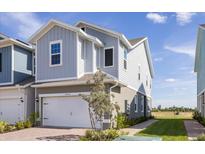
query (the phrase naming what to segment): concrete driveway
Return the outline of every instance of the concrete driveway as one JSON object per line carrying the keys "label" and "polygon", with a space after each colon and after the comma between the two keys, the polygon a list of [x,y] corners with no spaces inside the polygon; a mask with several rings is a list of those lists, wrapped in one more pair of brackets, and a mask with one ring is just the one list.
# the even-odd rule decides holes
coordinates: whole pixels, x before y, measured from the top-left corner
{"label": "concrete driveway", "polygon": [[12,132],[1,134],[0,135],[0,141],[39,141],[75,141],[79,140],[79,137],[84,135],[87,129],[74,128],[66,129],[47,128],[41,128],[33,127],[35,128],[30,128]]}

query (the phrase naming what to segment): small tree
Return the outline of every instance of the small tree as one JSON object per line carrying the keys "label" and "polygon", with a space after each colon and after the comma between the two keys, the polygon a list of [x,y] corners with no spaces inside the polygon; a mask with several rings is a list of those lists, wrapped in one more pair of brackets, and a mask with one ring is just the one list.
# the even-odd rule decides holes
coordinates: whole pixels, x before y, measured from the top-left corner
{"label": "small tree", "polygon": [[102,130],[103,126],[103,118],[105,114],[111,115],[110,116],[110,120],[113,110],[118,110],[118,106],[117,105],[112,103],[111,100],[112,96],[113,98],[114,96],[110,94],[108,90],[107,91],[104,82],[106,75],[99,70],[94,74],[93,79],[93,81],[87,81],[88,84],[93,84],[93,86],[91,86],[91,91],[90,95],[82,95],[82,98],[88,102],[91,124],[92,128],[96,129],[96,121],[100,122],[101,128]]}

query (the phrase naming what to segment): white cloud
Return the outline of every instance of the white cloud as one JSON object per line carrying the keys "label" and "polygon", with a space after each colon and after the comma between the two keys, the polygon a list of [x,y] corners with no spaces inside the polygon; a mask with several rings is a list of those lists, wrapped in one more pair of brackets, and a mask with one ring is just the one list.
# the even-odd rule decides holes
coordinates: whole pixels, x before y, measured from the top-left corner
{"label": "white cloud", "polygon": [[146,18],[154,22],[155,23],[160,23],[161,24],[166,23],[167,19],[167,16],[161,15],[157,13],[148,13],[146,16]]}
{"label": "white cloud", "polygon": [[176,82],[176,79],[172,78],[169,78],[164,80],[167,82]]}
{"label": "white cloud", "polygon": [[11,27],[11,28],[15,29],[18,36],[19,37],[25,39],[27,39],[29,37],[43,24],[37,17],[34,13],[2,13],[0,16],[0,20],[1,24],[3,24],[9,27],[10,25]]}
{"label": "white cloud", "polygon": [[192,22],[192,17],[197,14],[195,13],[181,12],[180,13],[176,13],[176,20],[179,25],[183,26],[191,22]]}
{"label": "white cloud", "polygon": [[154,61],[157,62],[163,61],[163,58],[161,57],[157,57],[159,58],[154,58]]}
{"label": "white cloud", "polygon": [[168,50],[172,52],[183,54],[189,55],[190,57],[194,57],[195,55],[195,43],[193,42],[187,42],[189,43],[185,43],[180,45],[166,45],[165,44],[164,49]]}

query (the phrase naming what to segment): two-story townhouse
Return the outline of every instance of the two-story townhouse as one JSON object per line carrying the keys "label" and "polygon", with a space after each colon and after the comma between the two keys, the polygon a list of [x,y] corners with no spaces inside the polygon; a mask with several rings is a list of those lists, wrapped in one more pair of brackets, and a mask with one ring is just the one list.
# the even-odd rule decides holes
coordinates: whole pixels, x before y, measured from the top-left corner
{"label": "two-story townhouse", "polygon": [[19,40],[13,39],[5,35],[0,33],[0,121],[5,121],[11,124],[15,124],[18,121],[23,121],[27,120],[31,113],[34,112],[34,104],[35,100],[34,89],[29,86],[34,82],[34,78],[32,77],[33,63],[33,59],[32,61],[34,51],[33,47]]}
{"label": "two-story townhouse", "polygon": [[197,74],[197,109],[202,116],[205,117],[205,68],[205,48],[205,25],[203,24],[204,25],[200,25],[198,29],[197,41],[195,57],[195,63],[194,72],[198,73]]}
{"label": "two-story townhouse", "polygon": [[[34,86],[36,94],[36,111],[40,113],[40,118],[42,126],[73,127],[91,127],[88,109],[88,103],[83,100],[80,96],[80,94],[89,94],[92,83],[88,85],[86,80],[91,80],[98,68],[108,75],[105,82],[109,91],[116,96],[112,100],[120,105],[122,113],[126,113],[130,118],[134,118],[142,116],[149,116],[151,108],[151,87],[153,75],[153,68],[147,38],[142,38],[131,40],[130,41],[122,34],[91,24],[84,22],[79,22],[74,26],[69,25],[55,20],[51,20],[36,32],[29,40],[29,42],[36,46],[35,56],[36,62],[36,77]],[[104,129],[110,125],[110,121],[104,117]]]}

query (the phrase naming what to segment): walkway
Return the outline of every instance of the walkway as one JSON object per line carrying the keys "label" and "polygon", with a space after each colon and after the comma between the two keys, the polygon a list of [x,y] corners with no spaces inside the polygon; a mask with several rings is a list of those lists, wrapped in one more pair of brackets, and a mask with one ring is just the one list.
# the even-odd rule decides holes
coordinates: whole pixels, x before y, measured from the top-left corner
{"label": "walkway", "polygon": [[157,121],[158,120],[152,119],[141,123],[128,128],[121,129],[122,131],[130,133],[127,135],[134,135],[139,132],[143,130],[149,126]]}
{"label": "walkway", "polygon": [[205,127],[195,120],[184,120],[184,124],[187,132],[188,138],[191,140],[196,139],[196,137],[202,134],[205,134]]}

